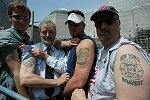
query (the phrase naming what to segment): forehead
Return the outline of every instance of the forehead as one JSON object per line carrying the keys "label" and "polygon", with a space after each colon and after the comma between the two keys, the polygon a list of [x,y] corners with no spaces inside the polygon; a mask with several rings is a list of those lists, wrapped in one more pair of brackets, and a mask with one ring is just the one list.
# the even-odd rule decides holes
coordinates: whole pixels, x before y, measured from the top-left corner
{"label": "forehead", "polygon": [[52,29],[54,29],[53,25],[50,23],[43,23],[41,26],[41,30]]}
{"label": "forehead", "polygon": [[29,15],[29,13],[27,9],[23,8],[13,8],[12,13],[21,14],[25,15]]}
{"label": "forehead", "polygon": [[70,20],[69,19],[67,23],[70,24],[78,24],[80,23],[76,23]]}

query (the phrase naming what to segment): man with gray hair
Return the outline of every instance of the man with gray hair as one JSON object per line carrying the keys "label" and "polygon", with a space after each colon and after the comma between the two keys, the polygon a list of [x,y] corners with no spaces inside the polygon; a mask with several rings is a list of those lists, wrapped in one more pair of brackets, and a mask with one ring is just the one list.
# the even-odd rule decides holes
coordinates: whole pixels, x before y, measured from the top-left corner
{"label": "man with gray hair", "polygon": [[69,74],[64,72],[66,72],[66,60],[65,52],[61,49],[56,49],[53,44],[55,39],[56,33],[56,26],[54,22],[50,20],[45,20],[40,23],[39,28],[41,39],[42,41],[39,43],[32,45],[26,45],[23,52],[22,58],[22,62],[20,72],[20,81],[21,85],[26,86],[24,87],[29,87],[29,91],[30,93],[31,99],[35,100],[48,99],[56,99],[60,100],[62,99],[59,94],[60,94],[62,88],[61,86],[69,80]]}

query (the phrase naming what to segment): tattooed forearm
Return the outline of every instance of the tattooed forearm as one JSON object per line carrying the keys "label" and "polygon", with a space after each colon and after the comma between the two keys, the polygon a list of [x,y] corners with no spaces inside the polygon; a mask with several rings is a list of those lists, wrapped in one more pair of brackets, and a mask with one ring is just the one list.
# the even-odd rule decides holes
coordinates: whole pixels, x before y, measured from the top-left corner
{"label": "tattooed forearm", "polygon": [[82,65],[86,64],[88,56],[89,56],[89,49],[85,47],[83,49],[82,47],[79,51],[77,62],[78,64]]}
{"label": "tattooed forearm", "polygon": [[27,59],[22,62],[24,66],[28,67],[32,67],[35,66],[35,61],[34,57],[31,57]]}
{"label": "tattooed forearm", "polygon": [[120,59],[121,63],[120,68],[120,70],[122,74],[122,81],[127,84],[135,86],[139,86],[142,85],[143,81],[142,79],[143,77],[144,71],[141,66],[140,63],[140,61],[138,57],[132,54],[125,54],[121,56]]}

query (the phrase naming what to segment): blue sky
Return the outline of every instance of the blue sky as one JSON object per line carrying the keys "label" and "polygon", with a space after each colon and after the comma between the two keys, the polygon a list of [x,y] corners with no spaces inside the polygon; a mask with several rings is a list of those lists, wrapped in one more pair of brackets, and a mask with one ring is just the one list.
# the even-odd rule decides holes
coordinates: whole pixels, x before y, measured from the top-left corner
{"label": "blue sky", "polygon": [[27,0],[27,4],[31,11],[34,11],[35,15],[34,21],[40,21],[42,20],[51,13],[51,12],[60,8],[65,8],[69,10],[76,9],[78,9],[84,12],[89,12],[97,10],[99,7],[106,4],[106,0]]}

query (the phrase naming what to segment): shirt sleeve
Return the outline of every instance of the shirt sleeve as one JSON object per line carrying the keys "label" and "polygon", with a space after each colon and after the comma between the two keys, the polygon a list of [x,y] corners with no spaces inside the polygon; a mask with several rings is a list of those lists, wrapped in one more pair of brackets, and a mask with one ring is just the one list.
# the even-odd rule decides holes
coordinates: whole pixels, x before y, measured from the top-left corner
{"label": "shirt sleeve", "polygon": [[51,66],[52,69],[55,69],[53,70],[60,74],[65,73],[66,72],[67,64],[67,57],[65,56],[65,52],[64,51],[60,49],[61,50],[56,50],[58,51],[53,54],[52,55],[51,57],[50,55],[46,61],[46,63],[50,66]]}
{"label": "shirt sleeve", "polygon": [[6,58],[9,54],[15,50],[17,50],[19,47],[19,41],[16,39],[12,37],[10,32],[0,32],[1,35],[0,40],[0,52],[3,58],[6,59]]}
{"label": "shirt sleeve", "polygon": [[26,45],[23,50],[22,58],[22,62],[23,61],[28,58],[31,57],[33,57],[33,55],[31,51],[33,47],[30,45]]}

